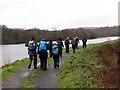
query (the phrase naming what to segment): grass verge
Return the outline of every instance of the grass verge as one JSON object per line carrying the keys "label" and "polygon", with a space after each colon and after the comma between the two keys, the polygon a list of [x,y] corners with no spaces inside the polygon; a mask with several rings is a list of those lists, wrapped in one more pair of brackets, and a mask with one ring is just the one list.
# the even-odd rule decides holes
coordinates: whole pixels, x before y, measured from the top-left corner
{"label": "grass verge", "polygon": [[2,82],[3,82],[7,79],[14,73],[15,73],[20,70],[24,68],[25,68],[25,67],[28,63],[28,59],[26,58],[22,60],[18,60],[8,65],[1,67],[0,69],[2,72],[2,74],[0,74],[0,77],[2,77]]}
{"label": "grass verge", "polygon": [[[103,71],[101,72],[102,69],[107,68],[107,71],[109,67],[107,66],[108,62],[110,63],[110,61],[108,61],[107,64],[103,63],[101,59],[101,57],[106,58],[103,60],[108,60],[108,58],[112,57],[108,55],[108,53],[112,53],[116,54],[115,53],[111,51],[112,52],[104,52],[106,53],[102,52],[103,53],[107,55],[105,56],[99,56],[100,54],[100,50],[101,50],[105,51],[103,50],[107,51],[112,47],[108,48],[106,48],[107,46],[105,45],[111,45],[115,46],[112,44],[117,43],[117,41],[110,41],[112,42],[107,42],[99,44],[94,44],[88,45],[86,49],[82,49],[78,51],[74,54],[69,57],[64,63],[60,69],[59,74],[60,89],[61,88],[105,88],[103,87],[108,88],[111,87],[116,88],[116,84],[115,81],[111,84],[107,84],[107,87],[104,85],[106,85],[104,81],[107,80],[102,77],[102,75],[106,76],[105,75],[109,76],[106,74],[102,74],[105,72]],[[117,64],[111,64],[115,66]],[[112,76],[111,78],[108,80],[112,80]],[[104,46],[104,50],[103,49],[103,45]],[[115,58],[116,58],[117,54],[116,57],[114,54]],[[119,48],[117,47],[116,47],[117,49]],[[110,69],[109,72],[110,74]],[[115,78],[114,80],[116,80]],[[116,59],[115,60],[116,62]],[[116,73],[115,74],[116,76]]]}
{"label": "grass verge", "polygon": [[27,77],[23,82],[21,88],[35,88],[37,84],[38,80],[38,79],[40,76],[41,72],[40,68],[36,68],[38,69],[33,69]]}

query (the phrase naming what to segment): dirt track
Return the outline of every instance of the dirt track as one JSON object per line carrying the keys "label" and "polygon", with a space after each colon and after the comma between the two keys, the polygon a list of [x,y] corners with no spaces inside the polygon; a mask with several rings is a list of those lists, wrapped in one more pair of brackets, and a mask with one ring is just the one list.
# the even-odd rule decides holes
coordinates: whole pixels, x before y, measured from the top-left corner
{"label": "dirt track", "polygon": [[[59,88],[58,77],[58,75],[59,69],[54,69],[54,67],[53,63],[50,63],[47,68],[49,69],[47,70],[42,72],[42,73],[38,79],[37,81],[38,85],[37,83],[36,88]],[[21,70],[14,74],[2,84],[2,88],[21,88],[22,83],[23,81],[28,75],[31,71],[28,70],[26,66],[25,68]],[[70,54],[67,54],[60,58],[60,61],[62,65],[64,63],[64,59],[65,60],[73,53],[68,53]]]}
{"label": "dirt track", "polygon": [[[39,79],[38,80],[37,88],[59,88],[58,77],[58,75],[59,69],[54,69],[54,67],[53,63],[52,63],[48,65],[48,70],[43,72]],[[60,58],[60,61],[63,65],[64,61],[65,60],[66,60],[71,53],[70,54],[66,54],[66,55]]]}

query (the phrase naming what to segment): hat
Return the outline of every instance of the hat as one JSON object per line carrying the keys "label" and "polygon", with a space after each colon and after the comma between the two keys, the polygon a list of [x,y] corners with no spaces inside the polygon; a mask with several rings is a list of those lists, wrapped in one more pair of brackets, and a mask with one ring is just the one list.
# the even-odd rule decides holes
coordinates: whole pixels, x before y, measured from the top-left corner
{"label": "hat", "polygon": [[66,38],[69,39],[69,37]]}

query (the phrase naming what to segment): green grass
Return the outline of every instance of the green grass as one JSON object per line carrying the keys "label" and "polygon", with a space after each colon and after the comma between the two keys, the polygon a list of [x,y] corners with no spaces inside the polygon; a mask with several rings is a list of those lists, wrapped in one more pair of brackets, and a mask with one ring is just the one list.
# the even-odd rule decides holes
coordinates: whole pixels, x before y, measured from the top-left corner
{"label": "green grass", "polygon": [[33,69],[27,77],[23,82],[21,88],[35,88],[36,84],[37,85],[38,80],[39,76],[40,78],[41,72],[40,68],[36,68],[38,69]]}
{"label": "green grass", "polygon": [[98,78],[95,73],[98,69],[105,67],[105,65],[103,65],[103,64],[99,62],[98,57],[96,52],[104,45],[107,44],[114,43],[117,41],[110,41],[112,42],[107,42],[99,44],[95,44],[87,45],[87,48],[85,49],[81,49],[83,48],[81,47],[78,48],[82,48],[79,50],[74,54],[69,57],[64,63],[61,67],[59,73],[59,78],[60,88],[96,88],[98,87],[97,82],[98,84]]}
{"label": "green grass", "polygon": [[28,64],[29,60],[30,59],[25,58],[25,59],[18,61],[16,61],[10,64],[0,68],[0,69],[2,72],[2,74],[0,74],[0,77],[2,77],[2,81],[6,80],[7,79],[14,73],[15,73],[20,70],[24,68],[26,68],[24,67]]}

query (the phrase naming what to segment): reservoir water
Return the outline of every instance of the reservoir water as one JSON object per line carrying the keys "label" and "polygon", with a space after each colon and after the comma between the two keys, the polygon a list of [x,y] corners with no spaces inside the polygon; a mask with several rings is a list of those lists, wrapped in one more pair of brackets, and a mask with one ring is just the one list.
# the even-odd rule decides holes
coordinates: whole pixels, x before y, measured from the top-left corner
{"label": "reservoir water", "polygon": [[[6,65],[4,64],[8,64],[17,60],[20,60],[24,58],[28,58],[27,49],[27,47],[25,47],[25,44],[13,44],[11,45],[0,45],[0,60],[1,58],[0,63],[0,67]],[[105,37],[93,39],[88,39],[87,44],[91,44],[104,42],[107,41],[114,40],[118,39],[118,36],[114,36],[112,37]],[[80,40],[78,41],[80,42],[79,45],[82,45],[82,41]],[[63,42],[64,44],[64,41]]]}

